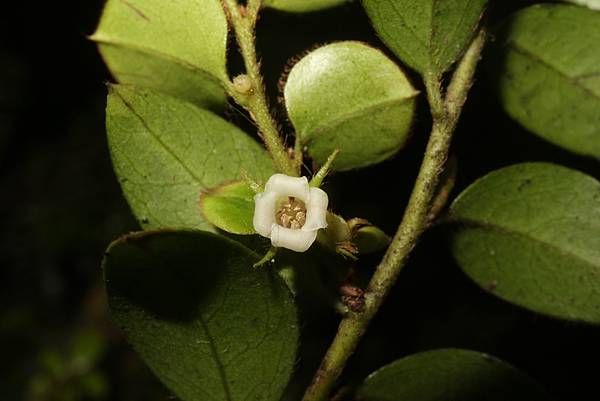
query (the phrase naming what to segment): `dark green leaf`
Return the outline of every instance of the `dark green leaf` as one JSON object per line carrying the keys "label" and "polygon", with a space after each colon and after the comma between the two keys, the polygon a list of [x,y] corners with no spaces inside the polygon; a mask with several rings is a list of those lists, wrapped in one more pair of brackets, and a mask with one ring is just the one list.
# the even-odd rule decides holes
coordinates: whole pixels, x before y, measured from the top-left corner
{"label": "dark green leaf", "polygon": [[244,400],[279,401],[294,365],[298,338],[297,312],[287,288],[272,269],[253,270],[252,264],[258,260],[258,256],[237,243],[213,234],[202,232],[145,232],[127,236],[110,245],[104,261],[104,271],[109,303],[114,318],[136,350],[159,378],[183,401],[240,401]]}
{"label": "dark green leaf", "polygon": [[134,213],[144,228],[163,228],[170,227],[204,229],[212,229],[212,225],[208,224],[201,215],[199,204],[201,191],[219,185],[225,181],[240,179],[243,172],[258,180],[266,180],[273,172],[272,163],[265,150],[243,132],[218,116],[184,101],[148,90],[126,86],[112,86],[109,93],[107,111],[107,128],[111,154],[115,170],[127,199]]}
{"label": "dark green leaf", "polygon": [[204,216],[207,221],[219,228],[230,233],[237,234],[255,234],[253,220],[255,204],[254,199],[255,193],[245,181],[236,181],[235,182],[227,183],[215,188],[212,188],[201,194],[201,209]]}
{"label": "dark green leaf", "polygon": [[505,24],[500,34],[491,65],[493,71],[491,79],[497,87],[501,102],[508,114],[528,129],[546,140],[573,152],[600,158],[600,13],[581,7],[566,5],[546,5],[534,5],[517,13]]}
{"label": "dark green leaf", "polygon": [[281,249],[276,256],[273,267],[285,282],[295,298],[302,298],[321,308],[325,305],[330,306],[339,301],[339,286],[348,275],[348,264],[341,258],[327,249],[313,246],[307,252],[299,253]]}
{"label": "dark green leaf", "polygon": [[264,6],[288,12],[308,12],[326,9],[346,3],[353,0],[264,0],[263,2]]}
{"label": "dark green leaf", "polygon": [[441,349],[412,355],[396,361],[380,369],[369,376],[358,390],[358,399],[362,401],[507,401],[547,401],[551,399],[539,385],[528,377],[505,362],[483,353],[458,349]]}
{"label": "dark green leaf", "polygon": [[486,5],[486,0],[363,0],[363,4],[377,32],[385,43],[402,61],[422,74],[433,74],[437,79],[458,59],[469,43],[477,27]]}
{"label": "dark green leaf", "polygon": [[341,42],[322,47],[308,54],[293,67],[286,82],[284,92],[287,111],[299,137],[308,148],[308,153],[322,165],[336,148],[341,150],[334,163],[334,169],[347,170],[377,163],[391,156],[401,148],[406,141],[413,117],[415,98],[418,92],[413,88],[402,71],[381,52],[358,42]]}
{"label": "dark green leaf", "polygon": [[180,0],[176,5],[160,0],[108,0],[98,27],[91,39],[98,43],[101,52],[110,70],[119,82],[157,89],[173,96],[182,98],[204,107],[218,109],[226,101],[222,82],[227,81],[226,56],[227,22],[219,0]]}
{"label": "dark green leaf", "polygon": [[478,180],[463,192],[452,204],[449,213],[449,220],[455,223],[452,240],[452,252],[463,270],[484,289],[504,299],[537,312],[565,319],[600,323],[600,183],[591,177],[567,168],[545,163],[524,163],[500,169]]}

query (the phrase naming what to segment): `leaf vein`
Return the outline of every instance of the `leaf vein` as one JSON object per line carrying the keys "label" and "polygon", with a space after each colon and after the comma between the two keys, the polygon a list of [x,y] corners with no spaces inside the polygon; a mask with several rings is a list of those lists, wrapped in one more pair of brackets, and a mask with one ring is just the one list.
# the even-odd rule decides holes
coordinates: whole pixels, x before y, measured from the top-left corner
{"label": "leaf vein", "polygon": [[599,268],[599,265],[595,262],[573,252],[562,248],[552,243],[524,232],[519,231],[499,224],[466,218],[458,216],[450,216],[449,222],[454,223],[471,228],[480,228],[502,234],[526,239],[538,244],[557,253],[577,260],[584,264],[592,267],[593,268]]}
{"label": "leaf vein", "polygon": [[185,171],[201,185],[205,187],[203,180],[194,173],[186,164],[165,142],[160,139],[160,136],[155,133],[146,122],[142,116],[138,113],[132,105],[117,92],[116,92],[120,98],[126,106],[140,121],[152,138],[160,144],[168,154],[184,168]]}
{"label": "leaf vein", "polygon": [[558,74],[561,77],[570,82],[575,86],[587,93],[590,96],[600,101],[600,96],[582,84],[580,76],[573,77],[568,75],[557,67],[541,58],[540,56],[520,46],[516,42],[512,41],[507,43],[507,46],[512,48],[514,51],[522,56],[530,59],[542,65]]}

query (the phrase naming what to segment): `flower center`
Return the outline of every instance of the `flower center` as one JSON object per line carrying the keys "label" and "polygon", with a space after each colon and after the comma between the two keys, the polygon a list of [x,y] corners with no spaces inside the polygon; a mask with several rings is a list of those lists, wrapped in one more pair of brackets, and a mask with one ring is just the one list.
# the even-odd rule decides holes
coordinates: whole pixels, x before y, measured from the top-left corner
{"label": "flower center", "polygon": [[276,214],[276,223],[286,228],[299,229],[305,224],[306,218],[306,206],[302,201],[293,197],[287,197],[282,200]]}

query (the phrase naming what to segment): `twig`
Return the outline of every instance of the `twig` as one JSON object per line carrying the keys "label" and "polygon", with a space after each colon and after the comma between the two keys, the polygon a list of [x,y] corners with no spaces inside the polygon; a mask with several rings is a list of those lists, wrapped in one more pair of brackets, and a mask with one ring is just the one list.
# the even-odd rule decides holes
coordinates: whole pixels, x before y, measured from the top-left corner
{"label": "twig", "polygon": [[261,4],[261,0],[249,0],[246,6],[241,5],[235,0],[223,0],[224,9],[235,32],[236,38],[245,64],[246,74],[239,80],[245,84],[240,87],[235,81],[229,84],[228,93],[236,102],[248,110],[251,116],[259,127],[261,136],[273,160],[276,167],[279,171],[289,175],[295,176],[299,175],[299,169],[294,161],[290,158],[282,141],[279,132],[270,112],[267,100],[255,46],[255,28]]}
{"label": "twig", "polygon": [[365,309],[361,312],[348,314],[341,322],[337,333],[302,401],[325,401],[342,371],[372,319],[375,315],[395,282],[397,277],[428,223],[428,216],[439,179],[446,161],[452,136],[465,100],[472,83],[473,77],[485,40],[485,35],[482,30],[473,41],[457,67],[449,87],[447,96],[444,100],[438,79],[425,78],[425,84],[430,104],[433,123],[429,141],[419,173],[401,223],[387,251],[372,277],[365,295]]}

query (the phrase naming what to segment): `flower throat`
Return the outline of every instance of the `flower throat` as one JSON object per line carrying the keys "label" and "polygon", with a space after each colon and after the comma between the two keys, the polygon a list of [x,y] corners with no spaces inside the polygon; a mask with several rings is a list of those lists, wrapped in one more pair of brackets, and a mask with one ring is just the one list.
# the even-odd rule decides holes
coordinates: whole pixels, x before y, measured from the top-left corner
{"label": "flower throat", "polygon": [[276,222],[284,228],[299,229],[305,224],[306,218],[306,206],[304,202],[294,197],[287,197],[280,201],[280,204],[276,213]]}

